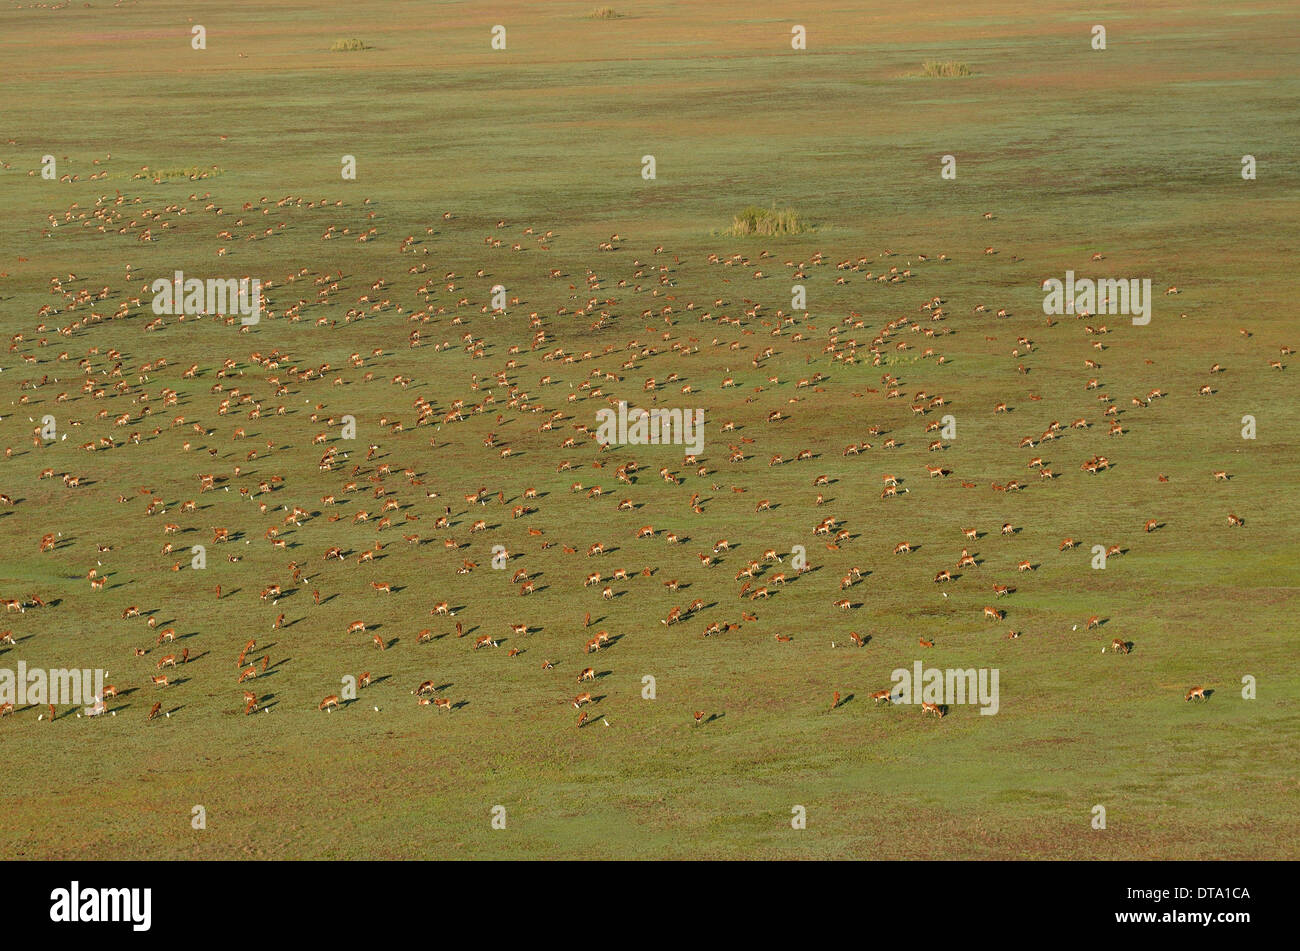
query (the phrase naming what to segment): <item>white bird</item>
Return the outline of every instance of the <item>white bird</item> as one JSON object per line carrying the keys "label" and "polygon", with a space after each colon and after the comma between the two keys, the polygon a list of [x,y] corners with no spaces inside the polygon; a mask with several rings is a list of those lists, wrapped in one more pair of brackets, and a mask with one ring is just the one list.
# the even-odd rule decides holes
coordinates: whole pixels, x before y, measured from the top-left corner
{"label": "white bird", "polygon": [[602,721],[605,726],[609,728],[610,725],[605,717],[602,717]]}

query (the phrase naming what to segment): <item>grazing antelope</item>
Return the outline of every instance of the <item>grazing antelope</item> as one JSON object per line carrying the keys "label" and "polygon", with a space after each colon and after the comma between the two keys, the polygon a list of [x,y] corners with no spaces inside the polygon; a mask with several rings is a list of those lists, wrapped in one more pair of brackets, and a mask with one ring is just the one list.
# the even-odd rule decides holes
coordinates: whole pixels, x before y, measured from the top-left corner
{"label": "grazing antelope", "polygon": [[892,697],[890,689],[884,689],[870,694],[870,697],[877,706],[880,702],[892,703]]}
{"label": "grazing antelope", "polygon": [[1022,561],[1017,564],[1017,570],[1021,572],[1033,570],[1033,565],[1028,561]]}
{"label": "grazing antelope", "polygon": [[1206,700],[1206,688],[1199,686],[1192,686],[1187,692],[1185,696],[1185,701],[1189,701],[1193,699]]}
{"label": "grazing antelope", "polygon": [[329,695],[322,700],[318,706],[318,710],[330,712],[335,708],[339,708],[339,697],[336,695]]}
{"label": "grazing antelope", "polygon": [[1231,526],[1244,527],[1244,519],[1234,514],[1228,513],[1227,520]]}
{"label": "grazing antelope", "polygon": [[579,683],[589,680],[594,680],[596,675],[594,668],[588,667],[581,672],[577,679]]}
{"label": "grazing antelope", "polygon": [[918,639],[920,646],[930,648],[934,647],[934,642],[923,638]]}
{"label": "grazing antelope", "polygon": [[946,712],[944,708],[940,705],[935,703],[921,702],[922,714],[932,714],[939,718],[943,718]]}
{"label": "grazing antelope", "polygon": [[1004,616],[1003,612],[996,608],[989,606],[983,608],[983,613],[986,618],[996,621],[1000,621]]}
{"label": "grazing antelope", "polygon": [[161,710],[162,705],[160,701],[154,703],[148,715],[147,720],[150,721],[158,716]]}
{"label": "grazing antelope", "polygon": [[152,676],[151,679],[154,685],[164,687],[169,685],[169,681],[167,675],[161,675],[157,676]]}
{"label": "grazing antelope", "polygon": [[1113,640],[1110,649],[1112,653],[1129,654],[1130,652],[1130,646],[1124,641],[1118,638]]}

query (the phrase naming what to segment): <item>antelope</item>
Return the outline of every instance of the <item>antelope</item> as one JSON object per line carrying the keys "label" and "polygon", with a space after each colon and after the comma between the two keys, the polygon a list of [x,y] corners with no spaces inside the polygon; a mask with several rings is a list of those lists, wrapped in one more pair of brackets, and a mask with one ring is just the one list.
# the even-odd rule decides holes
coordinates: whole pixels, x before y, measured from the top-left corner
{"label": "antelope", "polygon": [[454,612],[450,612],[449,602],[445,601],[436,603],[430,613],[435,615],[454,616]]}
{"label": "antelope", "polygon": [[1077,543],[1073,538],[1066,537],[1068,538],[1063,539],[1057,551],[1062,551],[1076,547]]}
{"label": "antelope", "polygon": [[918,638],[919,644],[920,646],[930,648],[934,647],[934,641],[922,638]]}
{"label": "antelope", "polygon": [[1244,527],[1244,519],[1234,514],[1228,513],[1227,520],[1231,526]]}
{"label": "antelope", "polygon": [[1195,698],[1201,700],[1206,700],[1206,688],[1199,686],[1192,686],[1187,692],[1185,696],[1185,701],[1189,701]]}
{"label": "antelope", "polygon": [[580,709],[583,704],[593,703],[591,692],[585,692],[575,697],[571,702],[575,709]]}
{"label": "antelope", "polygon": [[887,703],[892,703],[892,697],[889,689],[884,689],[871,694],[870,697],[876,705],[883,701]]}
{"label": "antelope", "polygon": [[950,571],[946,570],[942,570],[935,576],[934,581],[936,583],[940,583],[950,581],[952,580],[952,575]]}
{"label": "antelope", "polygon": [[1130,651],[1128,644],[1119,638],[1113,640],[1110,649],[1112,653],[1128,654]]}
{"label": "antelope", "polygon": [[1215,481],[1228,481],[1228,476],[1227,472],[1223,470],[1213,472],[1213,477]]}
{"label": "antelope", "polygon": [[834,602],[835,607],[842,610],[849,610],[851,606],[851,602],[847,599],[842,599]]}
{"label": "antelope", "polygon": [[988,619],[996,621],[1000,621],[1003,617],[1003,612],[996,608],[987,606],[983,610],[984,616]]}
{"label": "antelope", "polygon": [[167,675],[161,675],[157,676],[152,676],[151,679],[154,685],[164,687],[168,686],[169,683]]}
{"label": "antelope", "polygon": [[[386,650],[386,644],[383,638],[377,634],[372,634],[372,642],[378,650],[382,651]],[[265,657],[264,660],[264,669],[265,667]]]}
{"label": "antelope", "polygon": [[336,695],[329,695],[322,700],[318,706],[318,710],[332,712],[332,709],[339,707],[339,697]]}
{"label": "antelope", "polygon": [[1144,532],[1149,533],[1155,530],[1158,525],[1158,519],[1150,519],[1144,523]]}
{"label": "antelope", "polygon": [[911,553],[913,549],[912,545],[908,542],[900,542],[894,549],[894,554],[905,553]]}
{"label": "antelope", "polygon": [[993,590],[996,597],[1001,597],[1009,595],[1013,590],[1009,586],[994,584]]}
{"label": "antelope", "polygon": [[595,672],[594,668],[588,667],[581,672],[577,679],[579,683],[589,680],[595,680]]}
{"label": "antelope", "polygon": [[1017,570],[1021,572],[1033,570],[1033,566],[1030,561],[1022,561],[1017,564]]}
{"label": "antelope", "polygon": [[366,629],[366,625],[364,621],[357,620],[349,625],[346,632],[349,635],[356,633],[364,633]]}
{"label": "antelope", "polygon": [[475,651],[483,647],[495,647],[499,646],[497,641],[493,640],[491,635],[483,635],[476,639],[474,647]]}
{"label": "antelope", "polygon": [[146,720],[150,721],[158,716],[162,706],[161,701],[154,703]]}
{"label": "antelope", "polygon": [[1101,622],[1100,617],[1095,615],[1088,618],[1085,630],[1090,630],[1099,627]]}
{"label": "antelope", "polygon": [[921,702],[922,714],[932,714],[939,718],[943,718],[945,711],[943,707],[935,703]]}

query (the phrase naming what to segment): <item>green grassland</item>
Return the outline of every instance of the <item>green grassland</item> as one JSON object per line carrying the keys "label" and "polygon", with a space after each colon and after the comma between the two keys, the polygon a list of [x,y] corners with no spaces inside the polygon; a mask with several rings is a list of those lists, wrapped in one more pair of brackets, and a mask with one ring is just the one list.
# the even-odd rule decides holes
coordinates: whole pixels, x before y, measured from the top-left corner
{"label": "green grassland", "polygon": [[[0,148],[0,319],[10,344],[0,361],[0,493],[0,596],[48,603],[4,616],[0,666],[103,667],[122,694],[102,719],[30,706],[0,720],[0,856],[30,858],[1295,858],[1300,852],[1296,645],[1300,412],[1294,296],[1300,213],[1299,12],[1285,3],[903,4],[870,0],[799,12],[734,2],[517,3],[232,3],[13,4],[0,11],[0,70],[7,90]],[[1000,670],[1000,712],[955,705],[942,720],[868,699],[914,663]],[[155,319],[146,285],[177,270],[195,277],[260,277],[270,304],[256,326],[211,316]],[[704,453],[688,466],[681,446],[601,446],[579,431],[614,401],[706,410]],[[1041,281],[1065,274],[1153,280],[1153,320],[1043,315]],[[791,581],[752,602],[735,574],[773,547]],[[732,223],[749,208],[793,211],[801,233],[733,236]],[[316,705],[366,670],[378,681],[335,713]],[[269,670],[241,687],[235,658],[250,637]],[[169,687],[150,684],[158,657],[189,648]],[[1029,450],[1019,440],[1081,417],[1091,424]],[[999,624],[981,616],[995,582],[1014,586]],[[456,709],[417,706],[412,690],[431,678]],[[851,535],[834,551],[812,529],[828,515]],[[926,426],[949,413],[957,432],[935,453]],[[624,568],[610,601],[583,578]],[[926,77],[925,61],[968,65],[969,75]],[[585,727],[568,701],[582,688],[596,695]],[[981,563],[940,586],[965,545]],[[1111,398],[1125,434],[1110,438],[1099,393]],[[707,606],[679,625],[659,621],[697,597]],[[918,418],[909,409],[919,391],[947,402]],[[600,629],[615,642],[592,657],[582,647]],[[179,638],[160,650],[146,615]],[[791,285],[807,287],[807,312],[791,312]],[[1098,453],[1113,466],[1093,476],[1079,466]],[[510,577],[522,567],[537,587],[525,597]],[[190,569],[190,545],[206,545],[206,569]],[[510,550],[508,571],[491,568],[494,544]],[[1096,544],[1125,549],[1095,570]],[[1214,688],[1207,703],[1183,702],[1195,684]],[[1090,48],[1092,25],[1107,26],[1107,50]],[[355,441],[325,421],[355,416]],[[1101,652],[1116,637],[1135,644],[1129,656]],[[839,580],[855,565],[865,577],[842,595]],[[32,443],[47,413],[60,435]],[[245,686],[268,712],[243,715]],[[791,49],[793,25],[807,27],[807,50]],[[887,472],[908,491],[881,499]],[[789,568],[800,544],[812,571]],[[739,626],[706,639],[710,621]]]}

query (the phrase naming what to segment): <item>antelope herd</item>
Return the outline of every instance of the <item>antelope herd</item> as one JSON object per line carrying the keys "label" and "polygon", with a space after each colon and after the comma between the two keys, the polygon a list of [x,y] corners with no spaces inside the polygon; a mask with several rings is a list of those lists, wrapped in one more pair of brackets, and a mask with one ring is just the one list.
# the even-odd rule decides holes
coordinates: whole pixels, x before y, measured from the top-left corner
{"label": "antelope herd", "polygon": [[[137,681],[179,694],[221,689],[232,712],[269,712],[273,705],[241,684],[271,677],[284,697],[321,697],[317,711],[346,713],[355,696],[300,672],[323,651],[354,659],[363,652],[417,686],[417,704],[445,711],[488,709],[511,661],[537,646],[548,659],[527,665],[529,690],[565,700],[550,670],[626,692],[632,662],[652,664],[661,641],[753,655],[755,665],[780,665],[762,652],[815,650],[814,630],[862,648],[936,647],[930,630],[833,633],[881,614],[880,604],[929,600],[968,640],[984,636],[976,592],[992,591],[1002,607],[982,606],[982,621],[1003,622],[1073,571],[1084,577],[1097,526],[1068,517],[1073,533],[1051,548],[1074,498],[1105,499],[1120,478],[1157,488],[1133,442],[1156,429],[1163,402],[1204,413],[1233,382],[1233,362],[1214,363],[1214,383],[1102,371],[1128,343],[1103,327],[1048,320],[1033,341],[1024,323],[994,400],[967,407],[946,353],[982,336],[995,352],[1011,307],[979,303],[962,318],[941,292],[909,301],[917,317],[790,311],[760,292],[782,263],[766,249],[678,255],[659,247],[634,255],[619,235],[503,307],[482,299],[474,282],[509,249],[547,256],[556,232],[500,222],[473,237],[486,259],[477,277],[435,265],[443,236],[430,225],[405,235],[381,272],[362,277],[302,262],[265,281],[265,319],[256,331],[225,314],[167,320],[148,311],[131,265],[95,285],[62,272],[50,281],[50,298],[10,341],[30,375],[16,382],[16,403],[34,419],[48,413],[79,438],[66,445],[6,413],[4,435],[31,443],[7,448],[0,507],[5,537],[39,563],[47,592],[3,599],[17,625],[0,643],[12,649],[71,609],[100,620],[115,640],[135,640],[162,623],[151,647],[123,646]],[[62,214],[102,233],[154,235],[184,217],[230,241],[241,228],[250,242],[271,235],[251,222],[327,223],[322,239],[383,237],[367,206],[289,196],[230,205],[206,193],[162,203],[119,192]],[[597,441],[594,411],[635,397],[665,403],[673,390],[705,405],[711,445],[688,453],[666,445],[615,446]],[[947,254],[895,264],[891,251],[832,259],[819,251],[783,262],[792,279],[813,280],[827,266],[856,294],[941,276]],[[1102,544],[1108,558],[1185,533],[1247,528],[1246,517],[1225,508],[1239,481],[1224,469],[1206,469],[1202,490],[1215,525],[1147,518],[1123,544]],[[1034,359],[1084,343],[1105,356],[1072,363],[1070,395],[1033,393]],[[460,650],[467,698],[453,704],[425,675]],[[989,422],[983,435],[950,436],[939,414],[950,413]],[[1007,640],[1048,638],[1052,623],[1021,618]],[[192,580],[198,565],[172,558],[207,545],[209,583]],[[583,725],[604,700],[584,692],[571,700]],[[256,639],[269,631],[280,641],[250,663]],[[1285,363],[1250,353],[1254,368],[1285,370]],[[140,659],[178,641],[187,645],[148,664]],[[1133,642],[1115,637],[1109,652],[1128,656]],[[320,356],[337,348],[353,352],[340,363]],[[948,709],[925,703],[921,711],[943,720]],[[1110,425],[1091,430],[1089,405]],[[412,631],[416,617],[435,618],[435,627]],[[256,621],[227,624],[236,607]],[[367,671],[359,687],[385,690]],[[1033,483],[1006,476],[1037,469]],[[1004,582],[1014,569],[1024,590]]]}

